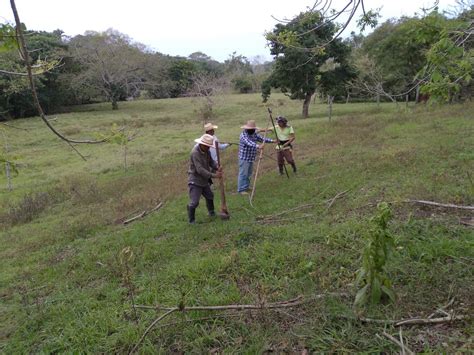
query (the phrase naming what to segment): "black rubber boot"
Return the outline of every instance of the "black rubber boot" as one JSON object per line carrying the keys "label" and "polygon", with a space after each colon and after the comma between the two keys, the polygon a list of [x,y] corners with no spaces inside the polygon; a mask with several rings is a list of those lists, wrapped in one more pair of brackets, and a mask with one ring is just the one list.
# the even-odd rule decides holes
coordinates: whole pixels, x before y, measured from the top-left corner
{"label": "black rubber boot", "polygon": [[292,163],[291,165],[294,173],[297,173],[297,169],[295,163]]}
{"label": "black rubber boot", "polygon": [[195,208],[192,208],[188,206],[187,205],[188,218],[189,224],[195,224]]}
{"label": "black rubber boot", "polygon": [[279,171],[279,175],[283,175],[284,173],[284,165],[278,165]]}
{"label": "black rubber boot", "polygon": [[214,201],[212,200],[206,199],[206,204],[208,211],[208,215],[212,217],[216,216],[214,205]]}

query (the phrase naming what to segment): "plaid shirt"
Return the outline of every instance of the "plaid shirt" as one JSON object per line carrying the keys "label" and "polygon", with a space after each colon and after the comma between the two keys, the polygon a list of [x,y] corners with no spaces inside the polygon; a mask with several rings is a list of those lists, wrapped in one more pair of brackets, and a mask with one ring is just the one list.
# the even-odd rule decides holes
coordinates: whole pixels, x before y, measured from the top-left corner
{"label": "plaid shirt", "polygon": [[250,136],[245,130],[240,134],[239,155],[239,159],[242,160],[251,162],[255,161],[257,152],[257,142],[263,142],[270,143],[274,140],[267,138],[265,138],[255,133]]}

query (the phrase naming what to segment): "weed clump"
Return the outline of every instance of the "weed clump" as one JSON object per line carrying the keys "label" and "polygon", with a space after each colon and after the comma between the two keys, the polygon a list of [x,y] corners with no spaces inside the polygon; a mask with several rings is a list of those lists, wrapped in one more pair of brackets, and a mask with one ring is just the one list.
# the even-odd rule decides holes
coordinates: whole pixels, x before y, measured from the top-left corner
{"label": "weed clump", "polygon": [[0,221],[7,225],[14,225],[28,223],[37,217],[52,204],[59,202],[60,196],[52,192],[40,192],[26,195],[16,206],[11,206],[7,212],[0,216]]}

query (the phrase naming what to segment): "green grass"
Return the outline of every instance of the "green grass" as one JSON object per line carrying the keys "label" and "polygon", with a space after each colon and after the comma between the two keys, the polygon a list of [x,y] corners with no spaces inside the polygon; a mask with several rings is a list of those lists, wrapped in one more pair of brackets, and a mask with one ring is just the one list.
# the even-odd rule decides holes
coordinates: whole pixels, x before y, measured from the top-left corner
{"label": "green grass", "polygon": [[[389,226],[397,245],[387,267],[398,296],[396,303],[368,307],[363,314],[369,318],[397,319],[428,315],[455,297],[452,309],[461,314],[472,313],[474,242],[472,228],[459,224],[460,217],[471,217],[473,213],[416,206],[401,202],[409,198],[468,205],[474,205],[472,174],[474,170],[474,105],[470,104],[439,107],[397,107],[392,104],[335,104],[332,121],[328,123],[326,105],[312,104],[309,119],[300,119],[301,104],[275,94],[270,102],[275,115],[284,114],[295,128],[297,137],[295,157],[300,172],[289,179],[278,177],[274,160],[264,158],[253,208],[244,197],[230,194],[236,187],[236,147],[232,147],[223,153],[227,178],[228,206],[232,217],[230,221],[209,220],[202,202],[197,211],[197,225],[189,226],[185,221],[187,156],[200,132],[201,121],[196,114],[199,103],[192,99],[155,100],[121,103],[119,112],[109,111],[109,104],[77,107],[76,112],[56,116],[55,127],[78,138],[94,136],[95,132],[106,133],[114,123],[124,123],[139,134],[129,145],[129,169],[124,171],[118,145],[77,146],[88,159],[85,163],[69,147],[53,136],[37,118],[13,121],[12,125],[29,130],[8,129],[7,133],[12,153],[19,156],[20,174],[13,179],[14,190],[8,193],[3,179],[0,198],[1,245],[0,294],[0,351],[6,353],[47,352],[129,352],[157,314],[139,310],[135,320],[120,254],[126,246],[135,253],[130,265],[134,299],[137,304],[206,305],[270,302],[329,292],[350,292],[351,298],[330,297],[297,308],[280,311],[246,312],[208,319],[215,314],[199,312],[174,315],[164,320],[146,338],[139,350],[144,353],[177,351],[198,353],[214,351],[235,353],[315,351],[324,352],[394,352],[400,350],[387,339],[374,336],[385,331],[397,335],[399,329],[352,321],[355,272],[360,266],[366,228],[378,201],[390,201],[395,217]],[[442,352],[472,352],[472,320],[437,326],[403,327],[404,339],[413,351]],[[222,141],[237,141],[241,125],[250,118],[265,127],[268,117],[258,95],[234,95],[220,98],[212,123],[220,125],[217,133]],[[166,203],[162,209],[127,227],[115,222],[155,205],[159,199]],[[260,217],[274,215],[305,204],[312,206],[282,215],[270,224]],[[348,193],[329,207],[327,201],[346,189]],[[270,148],[265,152],[275,159],[275,154]]]}

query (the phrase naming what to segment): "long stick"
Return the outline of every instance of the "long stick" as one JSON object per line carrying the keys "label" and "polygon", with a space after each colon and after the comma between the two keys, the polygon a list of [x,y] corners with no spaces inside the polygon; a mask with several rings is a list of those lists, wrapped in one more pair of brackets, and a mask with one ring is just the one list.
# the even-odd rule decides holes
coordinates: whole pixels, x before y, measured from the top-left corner
{"label": "long stick", "polygon": [[411,200],[407,200],[407,202],[415,203],[433,206],[447,208],[463,209],[470,210],[474,210],[474,206],[467,206],[450,204],[440,203],[435,202],[431,201],[419,200],[413,200],[409,199]]}
{"label": "long stick", "polygon": [[[276,127],[274,123],[274,121],[272,117],[272,112],[270,108],[269,107],[267,108],[269,113],[270,119],[272,123],[276,139],[279,152],[282,152],[282,148],[277,134]],[[287,177],[289,180],[289,176],[284,159],[283,161],[283,166]]]}
{"label": "long stick", "polygon": [[[229,214],[226,202],[225,191],[225,187],[224,176],[222,176],[219,182],[220,193],[221,199],[221,214],[229,216]],[[215,147],[216,151],[218,168],[222,167],[221,166],[220,159],[219,147],[219,143],[216,139],[215,143]]]}
{"label": "long stick", "polygon": [[263,155],[264,147],[267,133],[268,129],[268,125],[267,123],[267,127],[264,133],[263,140],[263,145],[260,150],[259,158],[256,169],[255,174],[253,186],[249,201],[251,206],[252,204],[253,197],[255,193],[256,185],[259,169],[260,163],[262,159]]}

